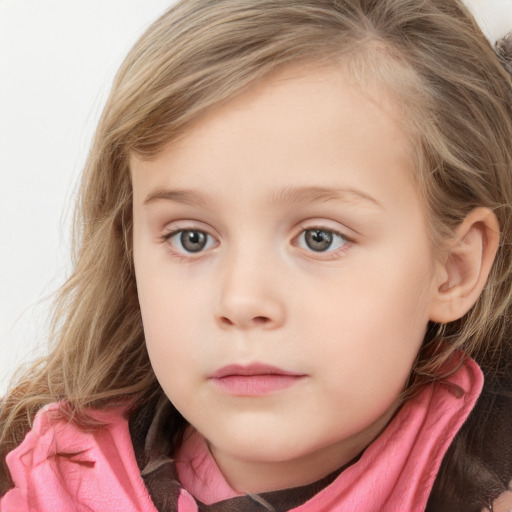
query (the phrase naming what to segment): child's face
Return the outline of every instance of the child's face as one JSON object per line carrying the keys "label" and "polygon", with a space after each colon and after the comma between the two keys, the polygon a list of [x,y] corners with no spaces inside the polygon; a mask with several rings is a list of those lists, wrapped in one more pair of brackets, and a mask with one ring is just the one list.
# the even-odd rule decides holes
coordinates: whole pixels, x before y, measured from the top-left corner
{"label": "child's face", "polygon": [[[399,111],[384,94],[373,98],[345,82],[341,70],[285,70],[209,114],[153,161],[132,160],[134,199],[134,250],[137,284],[148,349],[155,373],[167,395],[186,419],[206,437],[221,468],[234,486],[253,492],[301,484],[319,478],[353,458],[381,431],[396,409],[425,332],[435,291],[434,276],[437,272],[424,215],[413,178],[412,148],[403,131]],[[268,376],[268,364],[282,375]]]}

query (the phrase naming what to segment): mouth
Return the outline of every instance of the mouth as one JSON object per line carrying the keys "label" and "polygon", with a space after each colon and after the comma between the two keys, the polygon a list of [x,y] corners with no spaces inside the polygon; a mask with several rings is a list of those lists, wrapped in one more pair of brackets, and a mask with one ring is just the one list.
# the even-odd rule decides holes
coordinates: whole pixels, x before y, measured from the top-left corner
{"label": "mouth", "polygon": [[219,369],[209,377],[212,383],[220,390],[225,393],[236,396],[261,396],[275,393],[290,387],[302,381],[307,375],[293,372],[269,365],[256,363],[249,365],[229,365]]}

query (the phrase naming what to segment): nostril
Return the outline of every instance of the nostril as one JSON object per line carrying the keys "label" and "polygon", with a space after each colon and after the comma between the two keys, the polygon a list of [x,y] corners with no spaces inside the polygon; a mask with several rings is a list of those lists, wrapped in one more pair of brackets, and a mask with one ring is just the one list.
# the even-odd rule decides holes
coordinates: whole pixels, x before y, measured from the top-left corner
{"label": "nostril", "polygon": [[221,323],[227,325],[227,326],[231,326],[235,323],[228,318],[223,316],[223,317],[220,318]]}
{"label": "nostril", "polygon": [[[269,317],[263,316],[256,316],[249,320],[246,326],[252,325],[255,326],[261,325],[262,326],[267,324],[271,321]],[[226,327],[230,327],[236,325],[245,325],[247,322],[239,322],[231,320],[229,317],[223,316],[220,319],[221,324]]]}
{"label": "nostril", "polygon": [[265,324],[269,322],[271,320],[267,317],[263,316],[256,316],[258,317],[254,317],[253,322],[256,324]]}

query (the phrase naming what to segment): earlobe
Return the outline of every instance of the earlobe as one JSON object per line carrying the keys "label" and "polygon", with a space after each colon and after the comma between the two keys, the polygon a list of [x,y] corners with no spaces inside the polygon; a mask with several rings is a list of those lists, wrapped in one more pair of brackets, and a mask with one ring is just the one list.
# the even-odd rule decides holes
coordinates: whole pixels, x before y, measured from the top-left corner
{"label": "earlobe", "polygon": [[430,320],[439,323],[447,323],[461,318],[475,303],[483,290],[492,266],[499,244],[499,225],[495,214],[488,208],[479,207],[471,211],[457,229],[455,238],[450,241],[443,259],[438,264],[438,281],[436,285],[435,294],[431,309]]}

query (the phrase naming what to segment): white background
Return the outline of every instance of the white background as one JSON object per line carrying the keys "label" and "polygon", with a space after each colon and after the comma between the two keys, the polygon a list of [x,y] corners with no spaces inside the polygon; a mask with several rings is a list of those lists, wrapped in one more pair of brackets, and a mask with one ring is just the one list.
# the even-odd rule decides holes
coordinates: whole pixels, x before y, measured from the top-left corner
{"label": "white background", "polygon": [[9,379],[21,360],[29,360],[44,350],[51,299],[47,298],[58,288],[69,272],[69,251],[70,227],[76,186],[92,135],[115,73],[126,53],[146,27],[172,4],[172,0],[0,0],[0,395],[4,393]]}
{"label": "white background", "polygon": [[[43,352],[47,333],[50,296],[64,280],[69,271],[69,236],[72,208],[78,177],[97,121],[114,75],[123,57],[141,33],[174,0],[0,0],[0,395],[4,393],[10,378],[18,365]],[[467,0],[473,7],[490,39],[498,38],[512,28],[512,0]]]}

